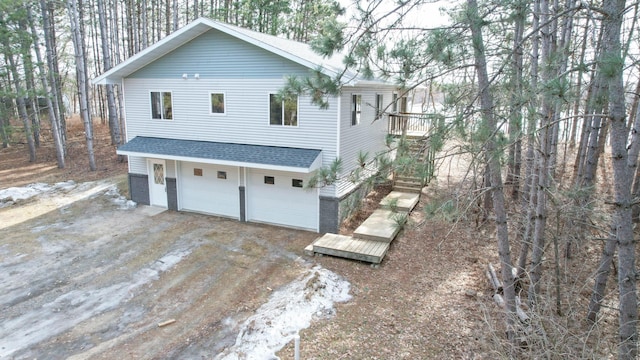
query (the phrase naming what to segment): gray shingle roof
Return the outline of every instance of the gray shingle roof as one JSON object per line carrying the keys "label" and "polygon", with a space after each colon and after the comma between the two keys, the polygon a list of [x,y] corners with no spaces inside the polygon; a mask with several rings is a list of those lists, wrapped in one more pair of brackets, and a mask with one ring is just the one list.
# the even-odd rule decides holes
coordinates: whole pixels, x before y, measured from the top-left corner
{"label": "gray shingle roof", "polygon": [[300,168],[309,169],[320,154],[322,150],[241,144],[186,140],[145,137],[138,136],[118,148],[118,153],[124,152],[129,153],[152,154],[160,156],[178,157],[224,161]]}

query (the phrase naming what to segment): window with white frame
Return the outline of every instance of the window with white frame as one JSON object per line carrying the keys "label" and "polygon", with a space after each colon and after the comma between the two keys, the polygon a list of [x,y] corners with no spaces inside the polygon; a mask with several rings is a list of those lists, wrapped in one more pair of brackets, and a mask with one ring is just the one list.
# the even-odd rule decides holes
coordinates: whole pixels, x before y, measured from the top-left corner
{"label": "window with white frame", "polygon": [[276,94],[269,94],[269,109],[270,125],[291,126],[298,126],[298,96],[293,96],[283,99]]}
{"label": "window with white frame", "polygon": [[392,111],[393,113],[397,113],[398,109],[398,95],[397,93],[393,93],[392,98]]}
{"label": "window with white frame", "polygon": [[362,95],[358,94],[352,94],[351,115],[351,125],[354,126],[359,124],[362,110]]}
{"label": "window with white frame", "polygon": [[172,108],[172,92],[165,92],[153,91],[150,93],[151,109],[151,115],[152,119],[171,120],[173,119]]}
{"label": "window with white frame", "polygon": [[210,95],[210,112],[211,114],[220,115],[224,115],[225,113],[226,106],[225,105],[225,93],[221,92],[211,92]]}
{"label": "window with white frame", "polygon": [[382,117],[383,113],[383,105],[384,99],[383,94],[376,94],[375,103],[376,119],[378,119]]}

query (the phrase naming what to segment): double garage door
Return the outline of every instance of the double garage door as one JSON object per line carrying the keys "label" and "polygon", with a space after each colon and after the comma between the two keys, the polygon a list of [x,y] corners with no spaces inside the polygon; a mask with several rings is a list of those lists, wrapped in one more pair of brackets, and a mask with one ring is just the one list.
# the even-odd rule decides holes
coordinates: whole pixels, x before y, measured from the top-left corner
{"label": "double garage door", "polygon": [[[318,231],[318,190],[309,190],[304,188],[308,178],[302,174],[276,171],[253,170],[248,169],[246,175],[245,197],[246,201],[246,220],[254,222],[268,223]],[[241,211],[240,202],[239,185],[244,182],[239,180],[239,172],[237,167],[185,162],[181,162],[179,184],[180,208],[187,211],[199,212],[239,219]]]}

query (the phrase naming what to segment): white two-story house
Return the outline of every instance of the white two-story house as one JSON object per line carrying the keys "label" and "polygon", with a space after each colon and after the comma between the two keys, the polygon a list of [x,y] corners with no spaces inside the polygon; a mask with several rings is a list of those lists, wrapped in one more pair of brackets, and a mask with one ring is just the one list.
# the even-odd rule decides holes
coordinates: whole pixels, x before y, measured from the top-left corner
{"label": "white two-story house", "polygon": [[[94,79],[94,84],[118,84],[124,94],[127,143],[117,149],[117,153],[128,156],[130,196],[138,203],[215,215],[251,222],[267,223],[319,232],[336,232],[343,215],[340,204],[360,185],[346,178],[357,165],[358,152],[367,153],[371,157],[386,150],[385,143],[388,121],[386,117],[376,119],[377,113],[395,99],[395,86],[384,81],[368,80],[347,72],[339,96],[328,96],[328,109],[312,104],[310,96],[299,95],[296,99],[280,100],[276,95],[283,87],[288,76],[306,77],[315,69],[332,78],[343,71],[342,56],[325,58],[315,53],[305,44],[252,31],[201,17]],[[305,185],[319,168],[330,165],[337,158],[343,159],[340,180],[328,186],[309,188]]]}

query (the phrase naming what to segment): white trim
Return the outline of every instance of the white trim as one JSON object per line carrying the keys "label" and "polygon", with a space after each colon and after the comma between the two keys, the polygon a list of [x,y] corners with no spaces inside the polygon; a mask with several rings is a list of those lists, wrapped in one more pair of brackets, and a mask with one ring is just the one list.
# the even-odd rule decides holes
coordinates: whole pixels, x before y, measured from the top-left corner
{"label": "white trim", "polygon": [[[209,115],[214,116],[226,116],[227,114],[227,99],[226,92],[224,91],[209,91],[208,101],[209,103]],[[214,94],[222,94],[223,96],[223,107],[224,111],[221,113],[216,113],[212,112],[212,108],[211,97]]]}
{"label": "white trim", "polygon": [[168,155],[164,155],[149,153],[145,153],[125,151],[117,150],[117,154],[133,156],[166,160],[171,160],[211,164],[245,167],[267,170],[283,171],[308,174],[314,171],[320,167],[322,162],[322,153],[319,154],[311,165],[307,168],[288,166],[264,164],[246,162],[212,159],[208,159],[192,157]]}

